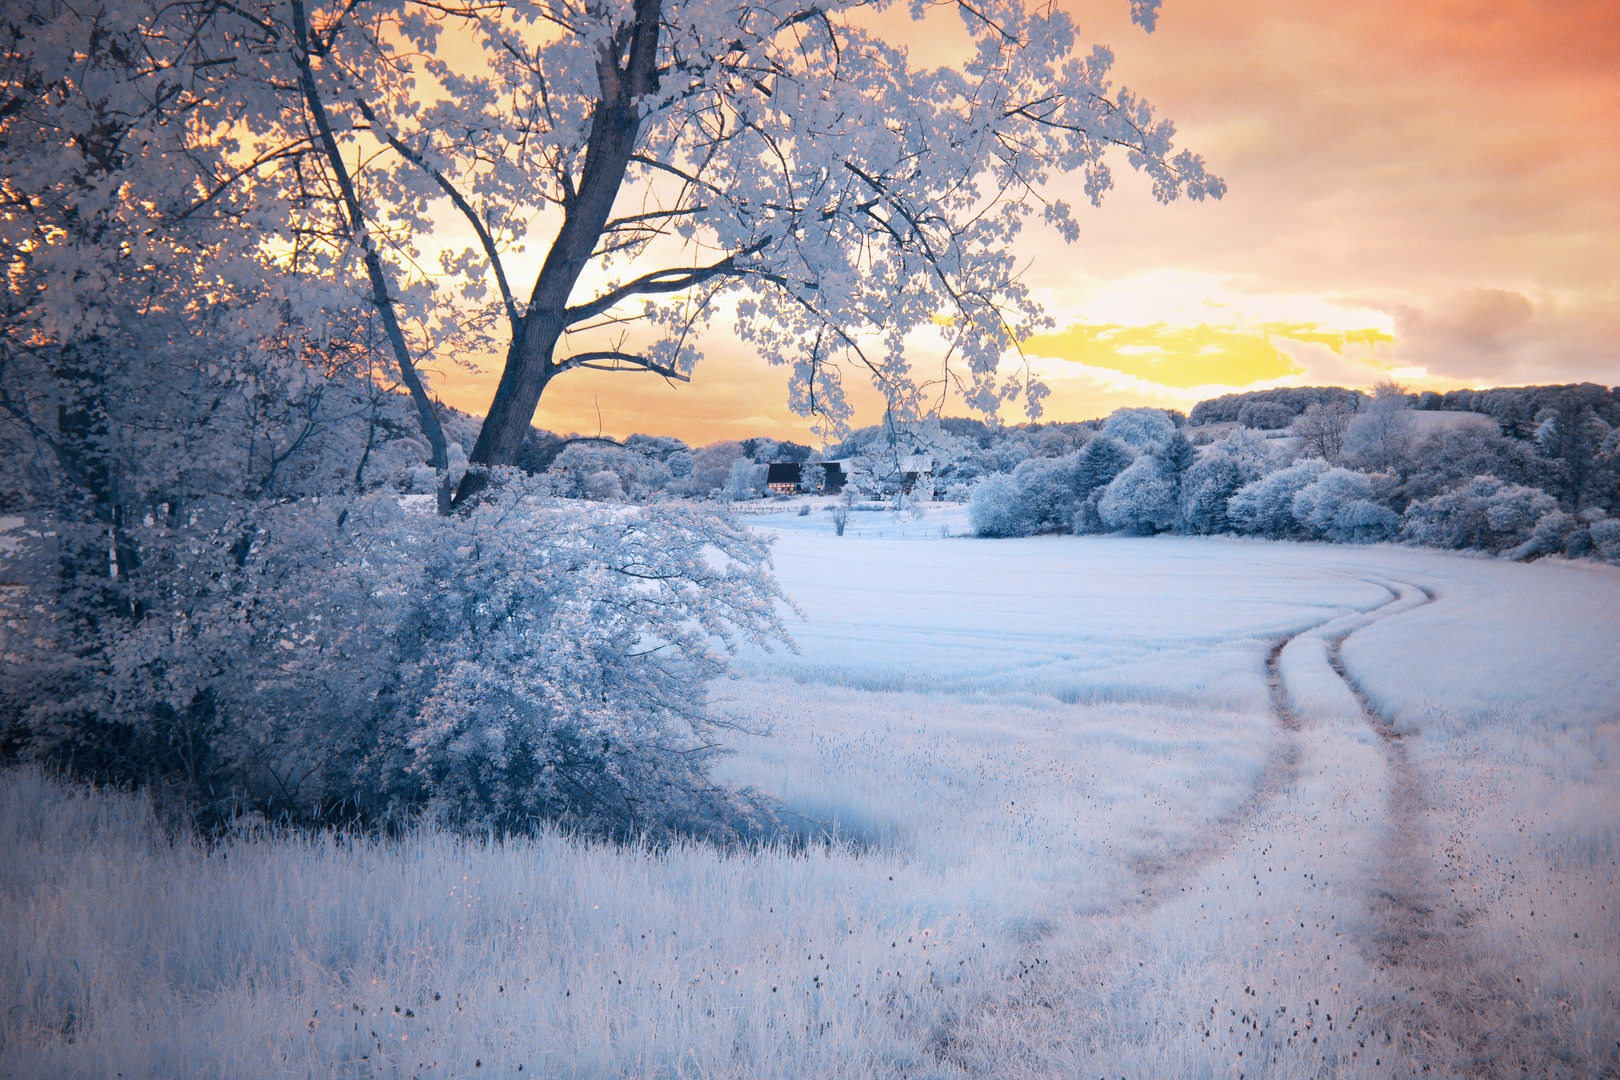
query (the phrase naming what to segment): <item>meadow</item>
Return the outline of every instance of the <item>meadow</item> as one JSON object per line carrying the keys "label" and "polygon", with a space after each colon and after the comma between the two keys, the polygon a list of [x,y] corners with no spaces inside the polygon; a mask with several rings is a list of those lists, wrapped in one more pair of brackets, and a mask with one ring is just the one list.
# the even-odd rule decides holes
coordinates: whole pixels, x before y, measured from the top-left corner
{"label": "meadow", "polygon": [[1551,559],[1528,565],[1416,549],[1168,537],[964,538],[958,510],[911,517],[859,512],[838,538],[825,511],[758,514],[755,527],[776,534],[776,573],[805,616],[792,624],[798,652],[743,653],[712,694],[740,729],[720,776],[776,795],[792,831],[762,849],[613,848],[550,835],[502,843],[424,832],[394,841],[286,834],[249,819],[217,843],[199,844],[135,795],[86,791],[16,769],[0,780],[0,1066],[3,1077],[1167,1077],[1602,1076],[1620,1071],[1620,759],[1620,570]]}

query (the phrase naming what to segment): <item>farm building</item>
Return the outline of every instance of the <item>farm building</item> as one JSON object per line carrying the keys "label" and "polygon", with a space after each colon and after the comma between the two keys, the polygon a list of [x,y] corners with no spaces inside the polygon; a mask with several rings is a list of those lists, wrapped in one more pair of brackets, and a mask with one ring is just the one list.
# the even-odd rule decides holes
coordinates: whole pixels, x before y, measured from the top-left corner
{"label": "farm building", "polygon": [[842,463],[837,461],[807,463],[795,462],[774,462],[769,464],[766,481],[769,488],[777,494],[792,494],[804,491],[805,473],[818,464],[824,472],[824,480],[817,494],[837,494],[843,488],[847,475]]}

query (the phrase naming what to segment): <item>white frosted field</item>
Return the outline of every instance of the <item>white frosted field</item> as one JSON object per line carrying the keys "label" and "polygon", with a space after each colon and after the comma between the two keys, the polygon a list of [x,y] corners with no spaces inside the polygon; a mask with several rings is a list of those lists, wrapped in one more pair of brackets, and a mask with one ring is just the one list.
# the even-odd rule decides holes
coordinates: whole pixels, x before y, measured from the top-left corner
{"label": "white frosted field", "polygon": [[801,843],[729,855],[694,846],[661,853],[578,846],[554,837],[500,846],[425,836],[387,845],[242,835],[211,851],[164,842],[135,800],[55,790],[27,773],[11,773],[0,791],[0,995],[16,1003],[0,1021],[0,1074],[8,1076],[517,1076],[754,1077],[1165,1077],[1602,1076],[1620,1071],[1620,758],[1620,570],[1567,563],[1516,564],[1412,549],[1185,538],[966,539],[960,513],[947,507],[914,519],[859,512],[838,538],[825,512],[759,514],[756,527],[777,534],[776,573],[802,612],[796,653],[744,654],[714,692],[721,711],[770,734],[740,735],[722,776],[778,795]]}

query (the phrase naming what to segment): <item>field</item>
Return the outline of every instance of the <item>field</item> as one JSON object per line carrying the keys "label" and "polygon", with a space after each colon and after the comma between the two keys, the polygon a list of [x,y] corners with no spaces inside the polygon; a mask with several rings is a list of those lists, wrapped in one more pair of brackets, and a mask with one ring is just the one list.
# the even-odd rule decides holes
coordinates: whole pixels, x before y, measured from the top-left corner
{"label": "field", "polygon": [[0,797],[0,1076],[306,1077],[1304,1077],[1620,1075],[1620,570],[1569,563],[1516,564],[1421,550],[1183,538],[962,539],[960,516],[947,509],[916,520],[863,512],[836,538],[825,513],[761,515],[784,587],[803,611],[796,653],[746,653],[713,694],[741,727],[722,775],[779,796],[796,833],[764,851],[618,850],[547,837],[501,845],[426,834],[391,844],[278,835],[249,824],[212,850],[170,840],[139,799],[59,787],[25,771],[6,775]]}

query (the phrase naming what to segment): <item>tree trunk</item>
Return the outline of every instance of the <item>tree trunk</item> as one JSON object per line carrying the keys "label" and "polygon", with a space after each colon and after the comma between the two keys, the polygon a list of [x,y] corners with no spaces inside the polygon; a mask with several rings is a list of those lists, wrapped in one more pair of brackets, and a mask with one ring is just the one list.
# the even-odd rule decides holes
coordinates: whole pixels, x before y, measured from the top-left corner
{"label": "tree trunk", "polygon": [[309,24],[303,0],[291,0],[301,88],[347,212],[349,237],[359,242],[372,290],[373,301],[399,366],[401,376],[415,404],[421,428],[430,445],[429,463],[440,475],[437,503],[440,513],[447,513],[450,508],[447,441],[433,404],[417,373],[395,311],[387,270],[373,239],[369,234],[355,186],[334,133],[309,59],[311,46]]}
{"label": "tree trunk", "polygon": [[602,46],[597,62],[601,96],[595,110],[577,192],[564,199],[564,222],[537,278],[526,311],[516,323],[502,376],[454,501],[459,506],[488,485],[487,467],[514,464],[544,389],[560,369],[554,361],[555,348],[567,326],[567,300],[596,247],[620,189],[639,134],[641,97],[657,89],[656,61],[661,0],[635,0],[635,20],[623,69],[619,66],[617,42]]}

